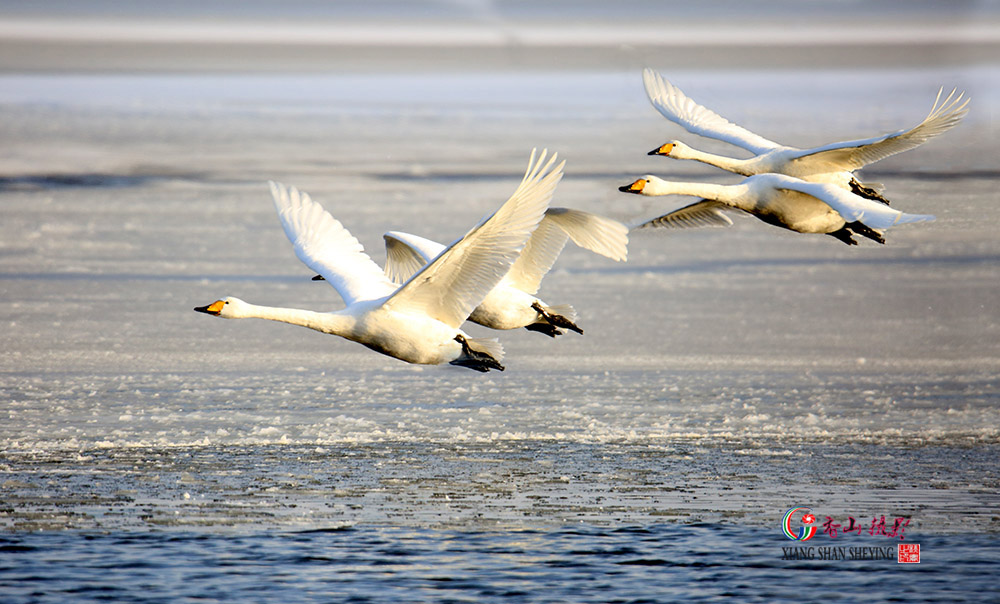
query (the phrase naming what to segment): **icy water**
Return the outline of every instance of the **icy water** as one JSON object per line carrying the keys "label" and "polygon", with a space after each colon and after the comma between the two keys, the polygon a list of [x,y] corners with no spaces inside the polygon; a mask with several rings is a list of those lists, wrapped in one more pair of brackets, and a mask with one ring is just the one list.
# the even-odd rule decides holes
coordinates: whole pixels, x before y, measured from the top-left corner
{"label": "icy water", "polygon": [[[629,263],[618,264],[569,247],[542,286],[544,300],[575,305],[586,333],[553,339],[524,331],[501,334],[508,371],[483,375],[456,367],[412,367],[344,341],[286,325],[218,320],[190,310],[227,294],[266,304],[332,309],[341,301],[295,259],[273,213],[265,181],[277,179],[311,192],[382,262],[381,232],[399,228],[444,241],[458,237],[514,190],[532,147],[549,147],[568,161],[554,202],[636,222],[688,203],[683,197],[652,200],[619,194],[616,187],[648,172],[683,180],[735,181],[711,168],[645,156],[648,150],[683,133],[663,121],[644,99],[638,69],[378,73],[0,75],[0,130],[8,150],[0,161],[0,318],[4,327],[0,366],[0,598],[5,602],[122,601],[676,601],[737,596],[740,601],[966,601],[995,599],[1000,499],[1000,289],[995,116],[1000,105],[995,67],[896,69],[671,70],[667,75],[704,103],[777,141],[807,145],[892,131],[920,121],[941,84],[968,90],[974,108],[961,127],[922,148],[878,163],[864,177],[882,184],[900,210],[938,215],[937,222],[891,229],[887,245],[849,248],[827,237],[795,235],[746,218],[732,228],[632,234]],[[780,530],[783,513],[809,506],[821,530],[808,542],[791,542]],[[896,563],[900,544],[920,544],[921,564]]]}

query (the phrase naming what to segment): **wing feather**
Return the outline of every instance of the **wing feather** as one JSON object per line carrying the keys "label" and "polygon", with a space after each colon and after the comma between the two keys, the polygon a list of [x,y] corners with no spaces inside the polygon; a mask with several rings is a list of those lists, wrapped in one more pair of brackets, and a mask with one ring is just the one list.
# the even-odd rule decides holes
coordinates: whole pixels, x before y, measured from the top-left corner
{"label": "wing feather", "polygon": [[957,126],[968,111],[969,98],[964,98],[964,92],[956,95],[955,89],[941,102],[941,89],[929,114],[921,123],[909,129],[871,138],[840,142],[804,151],[802,155],[792,160],[797,163],[808,162],[808,166],[815,166],[823,171],[853,171],[895,154],[915,148]]}
{"label": "wing feather", "polygon": [[773,150],[782,146],[731,122],[686,96],[683,92],[652,69],[646,68],[643,72],[643,81],[648,98],[654,107],[667,119],[683,127],[690,133],[726,142],[746,149],[759,155]]}
{"label": "wing feather", "polygon": [[565,208],[549,208],[541,222],[512,266],[506,278],[509,284],[533,296],[538,290],[544,277],[551,269],[569,239],[583,248],[618,261],[626,260],[627,256],[628,227],[617,221],[583,211]]}
{"label": "wing feather", "polygon": [[628,227],[619,221],[595,214],[578,210],[565,208],[550,208],[546,213],[543,223],[550,222],[558,226],[565,231],[572,241],[578,246],[617,261],[627,261]]}
{"label": "wing feather", "polygon": [[720,202],[708,200],[701,200],[640,224],[636,228],[690,228],[719,226],[728,227],[734,223],[723,211],[732,208]]}
{"label": "wing feather", "polygon": [[522,252],[517,258],[506,276],[506,280],[509,284],[526,293],[534,295],[540,287],[542,279],[549,271],[563,249],[568,239],[568,234],[562,229],[550,220],[543,219],[526,244]]}
{"label": "wing feather", "polygon": [[401,284],[405,282],[439,254],[446,249],[446,246],[419,236],[397,231],[393,231],[383,234],[387,255],[385,271],[387,276],[395,283]]}
{"label": "wing feather", "polygon": [[385,304],[396,309],[424,313],[456,328],[464,322],[472,311],[507,273],[542,218],[557,184],[561,178],[565,161],[555,166],[556,154],[546,162],[546,151],[542,152],[536,161],[533,150],[524,178],[512,196],[495,212],[446,249],[405,283]]}
{"label": "wing feather", "polygon": [[287,237],[292,243],[296,256],[308,267],[321,275],[336,289],[347,305],[363,300],[376,299],[390,294],[397,288],[386,277],[376,263],[365,253],[361,244],[334,218],[307,194],[292,186],[287,186],[271,181],[269,184],[278,216]]}

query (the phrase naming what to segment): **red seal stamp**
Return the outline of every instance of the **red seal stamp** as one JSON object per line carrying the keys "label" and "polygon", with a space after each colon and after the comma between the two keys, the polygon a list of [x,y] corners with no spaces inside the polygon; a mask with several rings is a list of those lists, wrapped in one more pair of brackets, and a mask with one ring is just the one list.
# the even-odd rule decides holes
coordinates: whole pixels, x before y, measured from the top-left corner
{"label": "red seal stamp", "polygon": [[920,548],[919,544],[911,543],[906,544],[899,544],[897,547],[897,563],[920,563]]}

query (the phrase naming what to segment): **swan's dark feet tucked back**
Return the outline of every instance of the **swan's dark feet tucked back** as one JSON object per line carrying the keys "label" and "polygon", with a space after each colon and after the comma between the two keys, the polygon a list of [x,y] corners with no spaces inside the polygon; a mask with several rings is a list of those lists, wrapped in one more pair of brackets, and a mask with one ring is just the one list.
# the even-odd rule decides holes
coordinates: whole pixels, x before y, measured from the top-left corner
{"label": "swan's dark feet tucked back", "polygon": [[466,367],[481,372],[487,372],[491,369],[496,369],[503,372],[506,369],[499,362],[487,353],[474,350],[470,347],[467,339],[461,335],[457,335],[454,339],[462,345],[463,356],[455,360],[450,362],[450,364]]}
{"label": "swan's dark feet tucked back", "polygon": [[563,333],[559,328],[549,323],[534,323],[525,326],[526,330],[542,333],[553,338]]}
{"label": "swan's dark feet tucked back", "polygon": [[889,200],[880,194],[877,190],[865,186],[856,179],[852,179],[850,183],[851,191],[855,194],[859,196],[877,201],[886,205],[890,205]]}
{"label": "swan's dark feet tucked back", "polygon": [[[576,332],[581,335],[585,332],[574,323],[574,322],[564,316],[548,312],[540,303],[536,301],[530,307],[540,314],[544,320],[553,326],[568,329]],[[554,335],[540,329],[532,329],[550,335],[554,338]],[[531,326],[527,327],[531,330]]]}
{"label": "swan's dark feet tucked back", "polygon": [[845,228],[850,230],[857,234],[873,240],[881,244],[885,244],[885,239],[881,234],[860,222],[856,221],[851,223],[846,224]]}
{"label": "swan's dark feet tucked back", "polygon": [[838,230],[827,234],[843,242],[848,245],[858,245],[857,241],[853,239],[853,234],[846,224],[845,226]]}

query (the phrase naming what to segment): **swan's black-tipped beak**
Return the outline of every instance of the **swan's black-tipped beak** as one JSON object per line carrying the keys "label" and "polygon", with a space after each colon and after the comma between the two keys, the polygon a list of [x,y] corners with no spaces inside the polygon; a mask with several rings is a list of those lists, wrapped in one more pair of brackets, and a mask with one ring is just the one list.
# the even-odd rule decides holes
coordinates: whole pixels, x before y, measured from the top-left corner
{"label": "swan's black-tipped beak", "polygon": [[211,304],[204,306],[194,308],[195,311],[216,316],[219,316],[224,305],[224,301],[218,300]]}
{"label": "swan's black-tipped beak", "polygon": [[652,156],[668,156],[673,149],[674,145],[673,143],[665,143],[659,147],[647,153]]}
{"label": "swan's black-tipped beak", "polygon": [[638,194],[642,192],[645,186],[646,182],[644,179],[639,179],[632,183],[631,184],[619,187],[619,191],[623,192],[630,193]]}
{"label": "swan's black-tipped beak", "polygon": [[322,275],[318,275],[313,276],[311,280],[314,281],[324,281],[325,279]]}

